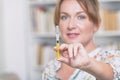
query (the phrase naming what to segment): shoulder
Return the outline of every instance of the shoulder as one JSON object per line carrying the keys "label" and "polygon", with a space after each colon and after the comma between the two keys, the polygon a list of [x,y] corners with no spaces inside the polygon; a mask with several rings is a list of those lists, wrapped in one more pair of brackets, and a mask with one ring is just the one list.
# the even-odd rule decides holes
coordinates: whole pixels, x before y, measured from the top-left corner
{"label": "shoulder", "polygon": [[101,61],[107,63],[111,61],[115,61],[114,62],[119,58],[120,58],[120,51],[116,49],[110,49],[104,48],[100,48],[100,49],[95,56],[96,60]]}
{"label": "shoulder", "polygon": [[45,78],[49,79],[47,78],[53,78],[51,79],[55,78],[56,74],[56,72],[61,66],[61,62],[60,62],[55,59],[51,61],[44,67],[44,69],[42,73],[42,78],[47,79]]}
{"label": "shoulder", "polygon": [[116,56],[120,56],[120,50],[116,49],[106,49],[108,48],[104,49],[106,48],[100,50],[99,54],[107,56],[112,55]]}
{"label": "shoulder", "polygon": [[114,49],[101,49],[101,50],[98,54],[98,56],[100,60],[100,61],[110,64],[117,66],[119,65],[120,67],[119,61],[120,63],[120,50]]}
{"label": "shoulder", "polygon": [[61,67],[61,63],[55,59],[51,61],[45,66],[44,70],[47,70],[56,71]]}
{"label": "shoulder", "polygon": [[119,65],[120,61],[120,50],[117,50],[113,49],[115,50],[111,49],[106,49],[102,51],[104,52],[106,57],[105,58],[105,62],[109,64],[110,64],[113,69],[114,75],[114,80],[116,80],[120,79],[119,75],[120,77],[120,63]]}

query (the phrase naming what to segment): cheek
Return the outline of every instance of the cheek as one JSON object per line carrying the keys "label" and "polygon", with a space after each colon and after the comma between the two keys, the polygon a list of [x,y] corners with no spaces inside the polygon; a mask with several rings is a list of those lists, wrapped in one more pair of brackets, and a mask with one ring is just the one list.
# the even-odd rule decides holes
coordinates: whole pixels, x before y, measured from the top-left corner
{"label": "cheek", "polygon": [[59,26],[60,28],[60,32],[62,33],[66,31],[66,25],[64,25],[64,24],[60,22]]}
{"label": "cheek", "polygon": [[94,27],[92,23],[88,22],[87,23],[85,22],[86,23],[82,22],[84,23],[78,24],[78,25],[81,31],[87,33],[95,32],[94,31]]}
{"label": "cheek", "polygon": [[60,31],[62,35],[65,31],[64,27],[61,27],[60,25]]}

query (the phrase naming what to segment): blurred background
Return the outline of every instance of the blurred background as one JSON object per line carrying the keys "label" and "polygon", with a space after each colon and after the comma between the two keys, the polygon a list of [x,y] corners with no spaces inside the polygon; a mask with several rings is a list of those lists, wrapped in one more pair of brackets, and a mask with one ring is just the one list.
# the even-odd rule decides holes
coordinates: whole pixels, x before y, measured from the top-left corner
{"label": "blurred background", "polygon": [[[55,46],[55,31],[53,21],[54,11],[56,3],[57,0],[0,0],[0,80],[41,80],[41,73],[45,65],[56,56],[54,51],[53,50],[53,46]],[[120,0],[99,0],[101,6],[100,11],[102,19],[102,24],[100,30],[96,33],[95,37],[95,41],[98,46],[104,47],[112,49],[119,49],[120,51],[120,25],[119,20],[120,22]]]}

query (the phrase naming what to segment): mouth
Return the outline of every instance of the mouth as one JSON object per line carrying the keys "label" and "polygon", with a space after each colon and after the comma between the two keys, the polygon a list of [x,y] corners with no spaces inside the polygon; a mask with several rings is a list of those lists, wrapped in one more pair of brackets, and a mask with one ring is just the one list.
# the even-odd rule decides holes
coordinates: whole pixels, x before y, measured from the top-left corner
{"label": "mouth", "polygon": [[68,38],[73,38],[71,39],[76,38],[81,34],[77,33],[67,33]]}

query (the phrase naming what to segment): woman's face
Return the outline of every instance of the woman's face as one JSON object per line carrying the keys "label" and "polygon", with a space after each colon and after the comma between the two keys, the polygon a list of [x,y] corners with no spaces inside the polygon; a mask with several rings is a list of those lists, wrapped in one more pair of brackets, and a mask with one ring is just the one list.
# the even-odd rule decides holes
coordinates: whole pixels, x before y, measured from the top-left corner
{"label": "woman's face", "polygon": [[60,10],[60,20],[59,24],[62,37],[63,41],[67,43],[75,43],[79,42],[83,44],[84,45],[88,44],[89,42],[93,40],[93,35],[96,30],[97,30],[97,26],[96,26],[89,20],[88,16],[84,11],[80,5],[78,4],[76,0],[64,0],[61,5]]}

